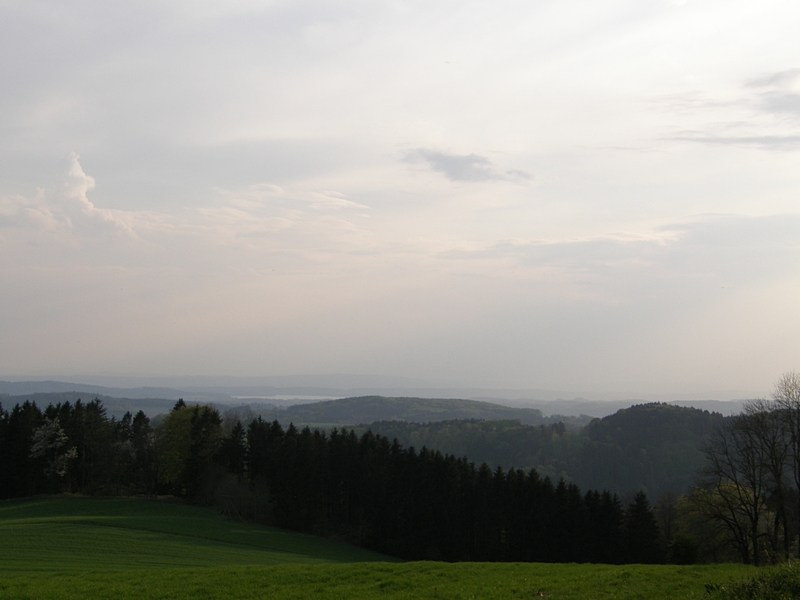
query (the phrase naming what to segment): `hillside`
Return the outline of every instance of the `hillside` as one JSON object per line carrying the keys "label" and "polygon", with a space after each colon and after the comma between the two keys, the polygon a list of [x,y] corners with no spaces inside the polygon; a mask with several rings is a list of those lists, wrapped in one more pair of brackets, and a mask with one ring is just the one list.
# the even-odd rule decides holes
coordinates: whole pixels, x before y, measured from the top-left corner
{"label": "hillside", "polygon": [[538,409],[508,407],[487,402],[456,399],[397,398],[377,396],[366,396],[327,401],[291,406],[283,410],[275,410],[271,414],[282,423],[338,425],[350,425],[380,421],[405,421],[422,423],[458,419],[474,419],[495,420],[514,419],[526,424],[539,424],[547,420]]}
{"label": "hillside", "polygon": [[495,420],[475,421],[457,420],[423,423],[381,421],[358,427],[359,432],[370,430],[406,445],[419,448],[423,446],[460,457],[464,456],[479,464],[485,462],[491,467],[535,469],[541,474],[556,479],[563,477],[584,489],[607,489],[621,494],[642,489],[654,500],[666,490],[681,494],[689,487],[697,471],[705,463],[701,448],[708,436],[723,421],[722,415],[696,409],[663,404],[643,404],[624,409],[602,419],[595,419],[581,430],[572,432],[555,424],[544,426],[523,425],[519,420]]}
{"label": "hillside", "polygon": [[582,432],[585,443],[572,471],[573,478],[585,487],[607,485],[610,481],[627,490],[644,489],[655,498],[663,491],[671,490],[677,493],[683,493],[694,480],[698,471],[705,463],[702,447],[713,431],[722,424],[725,417],[718,413],[664,404],[644,404],[621,410],[610,416],[592,421]]}
{"label": "hillside", "polygon": [[140,410],[151,417],[168,412],[175,404],[176,399],[154,397],[142,398],[123,398],[81,391],[65,391],[61,392],[49,392],[27,393],[16,395],[10,395],[0,394],[0,404],[8,410],[16,404],[21,404],[27,401],[34,402],[38,405],[44,407],[48,405],[69,402],[73,404],[79,399],[85,402],[97,399],[102,402],[109,416],[120,418],[127,412],[134,414]]}
{"label": "hillside", "polygon": [[0,564],[4,570],[82,570],[172,567],[205,567],[229,565],[270,565],[294,563],[359,562],[391,559],[359,548],[311,536],[224,519],[211,510],[172,502],[148,500],[63,497],[59,498],[40,498],[0,502]]}

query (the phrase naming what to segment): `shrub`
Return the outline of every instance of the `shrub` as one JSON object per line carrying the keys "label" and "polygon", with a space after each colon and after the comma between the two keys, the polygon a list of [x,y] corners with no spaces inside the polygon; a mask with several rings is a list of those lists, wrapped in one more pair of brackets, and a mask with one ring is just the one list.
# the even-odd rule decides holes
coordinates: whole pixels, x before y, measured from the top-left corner
{"label": "shrub", "polygon": [[706,589],[713,600],[789,600],[800,598],[800,568],[797,563],[790,563],[774,567],[765,568],[756,575],[744,581],[731,583],[723,586],[716,584],[707,584]]}

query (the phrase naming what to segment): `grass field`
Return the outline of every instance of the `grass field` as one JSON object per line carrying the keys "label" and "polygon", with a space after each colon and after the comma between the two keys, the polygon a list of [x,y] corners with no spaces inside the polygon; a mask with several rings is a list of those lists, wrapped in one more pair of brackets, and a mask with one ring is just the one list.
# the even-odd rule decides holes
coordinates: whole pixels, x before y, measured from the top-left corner
{"label": "grass field", "polygon": [[391,563],[387,557],[319,538],[224,520],[210,510],[173,503],[122,499],[58,498],[0,502],[0,598],[61,598],[106,597],[175,599],[180,598],[472,598],[639,599],[704,598],[706,583],[722,583],[750,575],[754,571],[740,565],[718,565],[697,567],[459,563]]}
{"label": "grass field", "polygon": [[223,519],[210,509],[169,502],[128,499],[75,498],[41,498],[0,503],[0,570],[35,571],[189,567],[235,565],[271,565],[289,563],[360,562],[392,559],[369,551],[311,536]]}

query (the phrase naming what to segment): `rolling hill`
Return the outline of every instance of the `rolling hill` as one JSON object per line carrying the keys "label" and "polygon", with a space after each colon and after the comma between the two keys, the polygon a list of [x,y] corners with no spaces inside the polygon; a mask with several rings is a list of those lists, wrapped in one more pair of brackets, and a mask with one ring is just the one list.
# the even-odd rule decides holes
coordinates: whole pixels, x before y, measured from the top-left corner
{"label": "rolling hill", "polygon": [[62,497],[26,499],[0,502],[0,564],[3,570],[26,571],[48,571],[145,568],[205,567],[229,565],[273,565],[291,563],[332,563],[394,560],[379,554],[325,539],[252,524],[224,519],[212,510],[175,502],[117,498]]}
{"label": "rolling hill", "polygon": [[419,423],[459,419],[515,419],[525,424],[538,424],[546,420],[539,409],[514,408],[486,402],[456,399],[396,398],[377,396],[366,396],[296,405],[273,412],[275,418],[284,423],[292,422],[296,425],[351,425],[381,421],[406,421]]}

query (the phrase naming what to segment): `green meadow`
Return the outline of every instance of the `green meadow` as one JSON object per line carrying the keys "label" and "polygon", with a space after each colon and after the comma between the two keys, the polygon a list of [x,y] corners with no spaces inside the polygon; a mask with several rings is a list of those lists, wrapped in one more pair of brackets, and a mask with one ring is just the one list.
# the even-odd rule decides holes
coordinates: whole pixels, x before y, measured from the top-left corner
{"label": "green meadow", "polygon": [[596,599],[707,598],[706,584],[723,584],[752,575],[755,570],[739,565],[675,566],[488,563],[398,563],[387,557],[333,541],[224,519],[207,509],[170,502],[126,499],[64,498],[39,498],[0,502],[0,598],[64,598],[109,597],[174,599],[181,598],[513,598]]}

